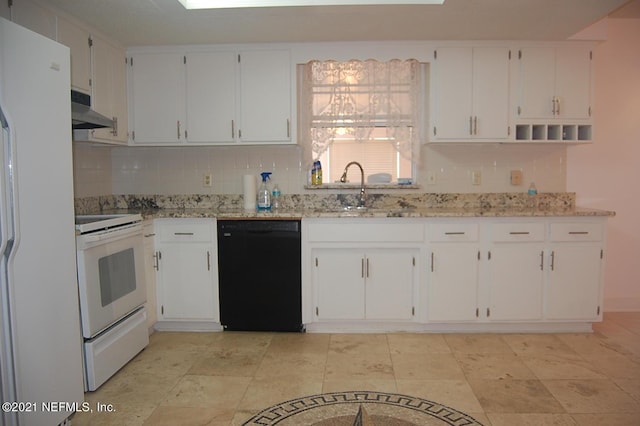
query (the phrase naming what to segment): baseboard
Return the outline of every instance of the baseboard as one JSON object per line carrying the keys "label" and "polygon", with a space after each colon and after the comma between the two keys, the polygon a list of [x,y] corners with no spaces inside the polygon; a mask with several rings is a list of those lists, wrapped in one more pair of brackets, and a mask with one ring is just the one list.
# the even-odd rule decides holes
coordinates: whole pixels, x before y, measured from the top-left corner
{"label": "baseboard", "polygon": [[604,298],[604,312],[640,312],[640,297],[628,297],[624,298]]}
{"label": "baseboard", "polygon": [[431,323],[427,324],[407,323],[399,323],[393,324],[382,322],[322,322],[306,324],[306,331],[310,333],[394,333],[398,332],[421,333],[589,333],[593,331],[591,322],[547,322],[525,323]]}

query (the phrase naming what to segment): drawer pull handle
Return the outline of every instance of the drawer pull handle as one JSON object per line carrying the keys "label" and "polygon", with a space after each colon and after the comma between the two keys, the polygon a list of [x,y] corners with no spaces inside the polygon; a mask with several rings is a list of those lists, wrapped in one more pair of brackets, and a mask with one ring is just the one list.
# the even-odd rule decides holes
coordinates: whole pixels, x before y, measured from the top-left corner
{"label": "drawer pull handle", "polygon": [[528,235],[531,233],[527,231],[514,231],[509,233],[511,234],[509,235]]}
{"label": "drawer pull handle", "polygon": [[464,232],[445,232],[445,235],[463,235],[466,233]]}
{"label": "drawer pull handle", "polygon": [[571,231],[570,230],[569,235],[587,235],[590,233],[587,231]]}
{"label": "drawer pull handle", "polygon": [[192,232],[175,232],[174,235],[179,236],[191,236],[195,234]]}

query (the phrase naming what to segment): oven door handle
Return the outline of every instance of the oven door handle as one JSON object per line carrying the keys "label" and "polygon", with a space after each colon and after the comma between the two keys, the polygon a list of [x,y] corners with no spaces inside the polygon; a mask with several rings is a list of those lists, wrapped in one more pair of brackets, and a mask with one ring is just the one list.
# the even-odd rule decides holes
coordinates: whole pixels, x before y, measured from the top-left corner
{"label": "oven door handle", "polygon": [[117,240],[138,234],[142,235],[142,226],[138,224],[131,225],[115,229],[99,232],[88,234],[84,234],[77,237],[77,240],[86,244],[89,243],[97,243]]}

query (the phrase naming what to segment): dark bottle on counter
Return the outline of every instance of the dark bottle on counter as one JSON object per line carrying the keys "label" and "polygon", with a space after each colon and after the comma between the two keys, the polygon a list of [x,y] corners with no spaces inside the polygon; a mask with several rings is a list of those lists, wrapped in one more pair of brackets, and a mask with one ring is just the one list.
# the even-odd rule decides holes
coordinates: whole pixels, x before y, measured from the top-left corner
{"label": "dark bottle on counter", "polygon": [[321,185],[322,183],[322,170],[321,161],[317,160],[313,162],[313,167],[311,173],[311,184],[314,185]]}

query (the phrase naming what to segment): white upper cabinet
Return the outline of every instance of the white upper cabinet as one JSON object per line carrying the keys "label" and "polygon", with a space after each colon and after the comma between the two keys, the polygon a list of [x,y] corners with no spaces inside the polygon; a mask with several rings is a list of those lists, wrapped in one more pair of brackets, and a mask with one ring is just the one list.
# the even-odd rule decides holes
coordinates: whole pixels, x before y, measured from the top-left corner
{"label": "white upper cabinet", "polygon": [[510,50],[506,47],[445,47],[436,49],[434,65],[435,73],[433,88],[434,103],[431,140],[467,141],[472,140],[503,140],[509,136],[509,66]]}
{"label": "white upper cabinet", "polygon": [[186,54],[186,121],[187,143],[201,143],[212,142],[216,143],[233,142],[237,132],[235,116],[236,112],[236,69],[237,57],[234,51],[228,52],[195,52]]}
{"label": "white upper cabinet", "polygon": [[589,119],[591,114],[591,51],[589,47],[524,47],[519,52],[519,98],[517,108],[518,119]]}
{"label": "white upper cabinet", "polygon": [[99,113],[114,120],[114,128],[95,129],[89,132],[94,141],[116,144],[126,144],[128,140],[128,133],[126,67],[126,58],[124,49],[115,46],[100,37],[92,36],[92,108]]}
{"label": "white upper cabinet", "polygon": [[69,47],[71,58],[71,83],[72,89],[91,95],[91,108],[102,115],[114,119],[114,128],[90,129],[74,130],[74,140],[111,144],[126,144],[128,140],[126,61],[125,50],[118,46],[80,26],[64,18],[58,17],[58,26],[57,41]]}
{"label": "white upper cabinet", "polygon": [[63,18],[58,17],[58,22],[57,41],[70,48],[71,64],[71,88],[87,94],[91,94],[91,57],[90,32]]}
{"label": "white upper cabinet", "polygon": [[233,50],[154,52],[146,51],[132,54],[130,101],[131,105],[131,138],[134,144],[190,144],[291,143],[291,69],[290,54],[288,50],[257,50],[239,51]]}
{"label": "white upper cabinet", "polygon": [[184,105],[184,54],[156,52],[133,55],[130,60],[132,71],[130,77],[130,102],[129,106],[131,139],[137,144],[171,144],[184,142],[184,126],[185,122]]}
{"label": "white upper cabinet", "polygon": [[290,53],[286,50],[255,50],[241,52],[240,57],[241,119],[240,142],[286,142],[291,140],[291,74]]}

